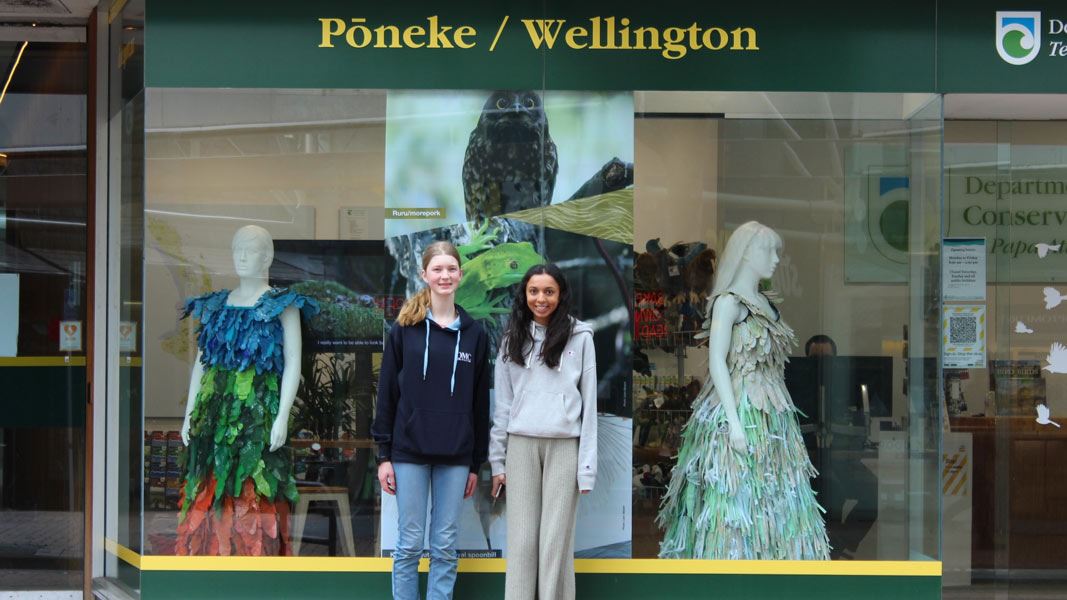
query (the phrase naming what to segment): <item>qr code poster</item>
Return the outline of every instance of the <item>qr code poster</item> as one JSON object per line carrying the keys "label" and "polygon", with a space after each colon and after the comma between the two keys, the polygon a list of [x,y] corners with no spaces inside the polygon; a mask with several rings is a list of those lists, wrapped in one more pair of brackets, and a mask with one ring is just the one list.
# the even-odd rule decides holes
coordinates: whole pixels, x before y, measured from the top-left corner
{"label": "qr code poster", "polygon": [[943,368],[984,368],[986,363],[986,307],[982,305],[944,305],[943,310],[942,332],[943,338]]}

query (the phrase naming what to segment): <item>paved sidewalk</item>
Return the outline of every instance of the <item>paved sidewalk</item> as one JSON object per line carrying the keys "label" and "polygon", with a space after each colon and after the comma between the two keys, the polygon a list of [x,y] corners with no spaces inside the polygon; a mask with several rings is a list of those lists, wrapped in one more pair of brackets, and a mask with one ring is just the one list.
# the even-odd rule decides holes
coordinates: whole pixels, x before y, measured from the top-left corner
{"label": "paved sidewalk", "polygon": [[76,513],[52,511],[25,511],[3,510],[0,513],[0,558],[20,558],[39,557],[77,559],[81,558],[83,550],[83,513]]}
{"label": "paved sidewalk", "polygon": [[[0,600],[56,600],[81,597],[80,592],[60,591],[81,588],[81,570],[70,570],[67,560],[81,560],[83,539],[83,513],[68,513],[52,511],[24,511],[2,510],[0,514],[0,560],[12,561],[17,568],[0,569]],[[50,591],[18,591],[14,590],[54,590]]]}

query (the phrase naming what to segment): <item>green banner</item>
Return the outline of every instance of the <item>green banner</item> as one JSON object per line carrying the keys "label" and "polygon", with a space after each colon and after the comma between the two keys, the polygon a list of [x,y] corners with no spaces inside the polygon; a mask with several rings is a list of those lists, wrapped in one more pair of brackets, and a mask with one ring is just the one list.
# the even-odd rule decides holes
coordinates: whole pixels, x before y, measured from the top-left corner
{"label": "green banner", "polygon": [[907,0],[859,6],[850,1],[832,0],[817,4],[762,1],[703,4],[677,0],[664,2],[588,1],[445,3],[422,0],[403,2],[271,2],[186,0],[182,2],[148,1],[146,17],[146,85],[155,87],[354,88],[624,90],[737,90],[919,92],[934,89],[936,5],[929,1]]}
{"label": "green banner", "polygon": [[939,68],[938,91],[945,93],[1059,93],[1067,91],[1067,18],[1067,5],[1061,1],[1034,2],[1027,0],[941,0],[939,16]]}

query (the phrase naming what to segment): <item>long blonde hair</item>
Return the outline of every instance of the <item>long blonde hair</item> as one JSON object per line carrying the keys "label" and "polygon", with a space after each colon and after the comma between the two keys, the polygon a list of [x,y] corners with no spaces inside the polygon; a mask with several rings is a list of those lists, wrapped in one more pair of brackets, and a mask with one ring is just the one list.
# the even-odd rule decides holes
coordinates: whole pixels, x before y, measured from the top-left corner
{"label": "long blonde hair", "polygon": [[[429,287],[424,287],[411,297],[405,301],[397,317],[397,322],[402,326],[411,326],[423,321],[431,304]],[[428,267],[429,263],[435,256],[444,255],[450,256],[456,259],[457,263],[461,262],[460,256],[454,245],[448,241],[435,241],[427,246],[423,251],[421,257],[421,265],[423,272]]]}
{"label": "long blonde hair", "polygon": [[772,229],[756,221],[749,221],[738,227],[730,237],[723,252],[719,267],[715,275],[715,280],[712,292],[709,297],[707,306],[709,311],[716,297],[724,293],[733,283],[747,249],[754,241],[778,249],[782,248],[782,240],[778,233]]}

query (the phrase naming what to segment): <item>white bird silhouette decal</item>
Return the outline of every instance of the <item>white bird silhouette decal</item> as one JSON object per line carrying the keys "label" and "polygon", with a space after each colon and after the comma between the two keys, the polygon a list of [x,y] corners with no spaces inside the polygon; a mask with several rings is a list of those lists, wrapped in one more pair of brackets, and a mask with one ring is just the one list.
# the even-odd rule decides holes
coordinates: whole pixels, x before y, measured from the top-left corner
{"label": "white bird silhouette decal", "polygon": [[1046,287],[1043,290],[1046,310],[1051,310],[1060,304],[1065,299],[1056,288]]}
{"label": "white bird silhouette decal", "polygon": [[1015,333],[1026,334],[1032,334],[1034,330],[1030,328],[1021,321],[1017,321],[1015,328]]}
{"label": "white bird silhouette decal", "polygon": [[1061,248],[1061,244],[1052,245],[1043,243],[1037,243],[1033,245],[1037,250],[1038,258],[1045,258],[1049,252],[1059,252]]}
{"label": "white bird silhouette decal", "polygon": [[1067,373],[1067,348],[1062,343],[1057,342],[1052,344],[1049,354],[1046,356],[1046,360],[1049,364],[1041,369],[1054,373]]}
{"label": "white bird silhouette decal", "polygon": [[1053,425],[1058,428],[1062,427],[1057,423],[1050,420],[1050,409],[1044,404],[1040,404],[1036,407],[1038,415],[1036,419],[1036,422],[1043,425]]}

